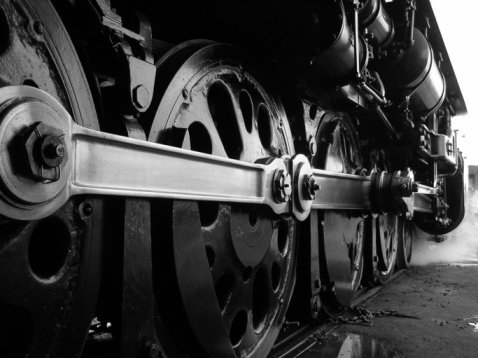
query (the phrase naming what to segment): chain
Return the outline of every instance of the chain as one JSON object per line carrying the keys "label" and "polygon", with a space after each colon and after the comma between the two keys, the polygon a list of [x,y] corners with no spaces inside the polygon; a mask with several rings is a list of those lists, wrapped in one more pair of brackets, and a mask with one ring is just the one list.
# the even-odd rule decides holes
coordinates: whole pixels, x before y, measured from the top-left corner
{"label": "chain", "polygon": [[325,322],[335,324],[356,324],[369,326],[373,325],[372,319],[376,317],[391,317],[391,316],[408,318],[421,319],[419,317],[407,315],[399,314],[397,310],[393,309],[387,310],[383,310],[372,312],[363,307],[349,307],[344,311],[347,315],[346,317],[340,316],[330,318]]}

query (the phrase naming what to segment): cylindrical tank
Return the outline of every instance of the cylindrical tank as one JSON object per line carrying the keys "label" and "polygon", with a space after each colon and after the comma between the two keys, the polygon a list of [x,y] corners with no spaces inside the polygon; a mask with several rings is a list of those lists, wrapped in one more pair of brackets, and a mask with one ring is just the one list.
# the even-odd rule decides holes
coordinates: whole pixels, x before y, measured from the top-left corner
{"label": "cylindrical tank", "polygon": [[370,34],[374,34],[369,43],[385,48],[392,42],[394,35],[394,27],[393,22],[388,15],[380,0],[367,0],[364,5],[364,6],[359,15],[361,25],[367,29]]}
{"label": "cylindrical tank", "polygon": [[328,43],[323,41],[318,42],[317,53],[311,58],[310,63],[313,72],[323,81],[337,85],[343,85],[350,82],[354,78],[355,72],[355,47],[357,47],[359,54],[359,66],[362,70],[366,65],[368,60],[367,47],[363,38],[359,36],[359,43],[355,44],[353,32],[347,24],[344,8],[341,1],[321,0],[322,4],[327,7],[328,12],[324,12],[320,15],[325,17],[319,21],[328,23],[327,31],[329,38],[333,40]]}
{"label": "cylindrical tank", "polygon": [[444,77],[435,60],[432,48],[428,40],[419,30],[415,28],[414,33],[414,44],[410,48],[403,51],[399,56],[383,60],[378,64],[377,69],[389,93],[396,102],[405,100],[406,95],[409,99],[410,109],[417,111],[422,115],[427,115],[433,112],[441,106],[446,94],[446,86]]}

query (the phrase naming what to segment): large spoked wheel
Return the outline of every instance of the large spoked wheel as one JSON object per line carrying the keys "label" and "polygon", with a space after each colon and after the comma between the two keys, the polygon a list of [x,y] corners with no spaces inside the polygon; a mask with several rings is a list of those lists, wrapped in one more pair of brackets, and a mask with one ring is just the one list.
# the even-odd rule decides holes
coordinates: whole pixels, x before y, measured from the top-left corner
{"label": "large spoked wheel", "polygon": [[398,233],[397,253],[396,264],[397,269],[404,269],[409,268],[412,256],[412,242],[413,222],[407,219],[403,216],[399,216],[397,225]]}
{"label": "large spoked wheel", "polygon": [[394,268],[397,255],[398,238],[398,234],[397,230],[398,226],[398,216],[393,214],[386,214],[382,215],[379,215],[376,221],[376,226],[377,254],[378,258],[376,276],[377,280],[382,284],[386,284],[390,279],[393,273]]}
{"label": "large spoked wheel", "polygon": [[[354,293],[360,284],[363,268],[364,219],[352,211],[324,211],[319,229],[321,260],[321,274],[322,282],[325,286],[324,295],[324,308],[332,315],[336,309],[340,312],[341,308],[349,306]],[[341,173],[359,173],[362,163],[357,133],[351,120],[346,117],[330,117],[322,119],[317,134],[318,151],[313,160],[314,167]]]}
{"label": "large spoked wheel", "polygon": [[[179,334],[174,338],[193,350],[193,355],[203,352],[208,356],[235,357],[261,357],[267,355],[279,332],[293,290],[296,249],[294,222],[281,219],[264,208],[242,205],[207,202],[153,202],[153,260],[159,315],[165,324],[175,328]],[[239,51],[231,46],[198,41],[184,44],[172,50],[157,64],[158,78],[163,85],[156,115],[151,125],[150,140],[219,156],[250,162],[267,157],[279,157],[292,153],[292,143],[287,121],[280,105],[263,86]],[[211,173],[211,184],[215,173]]]}
{"label": "large spoked wheel", "polygon": [[[94,313],[101,271],[101,228],[102,202],[96,199],[82,197],[71,200],[51,216],[38,221],[16,221],[0,217],[0,357],[79,357]],[[0,66],[2,75],[1,86],[26,85],[37,87],[53,96],[67,109],[78,124],[92,128],[98,128],[95,109],[81,65],[65,29],[49,1],[3,1],[0,6]],[[19,161],[23,160],[19,152]]]}

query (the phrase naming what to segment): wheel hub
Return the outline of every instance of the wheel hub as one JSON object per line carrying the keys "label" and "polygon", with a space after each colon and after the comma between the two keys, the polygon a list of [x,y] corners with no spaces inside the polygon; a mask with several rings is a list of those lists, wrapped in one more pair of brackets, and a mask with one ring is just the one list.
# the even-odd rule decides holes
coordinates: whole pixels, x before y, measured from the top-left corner
{"label": "wheel hub", "polygon": [[[20,87],[5,87],[0,90],[0,96],[3,102],[0,125],[0,147],[5,149],[0,152],[0,159],[3,164],[0,169],[0,180],[3,185],[3,196],[8,198],[19,206],[34,209],[50,201],[60,194],[68,180],[68,175],[60,175],[61,172],[68,173],[71,167],[68,157],[68,153],[71,147],[70,136],[66,135],[69,131],[68,119],[61,115],[64,111],[63,107],[46,93],[27,86]],[[19,154],[23,156],[23,161],[18,158]],[[21,219],[25,218],[23,213]]]}

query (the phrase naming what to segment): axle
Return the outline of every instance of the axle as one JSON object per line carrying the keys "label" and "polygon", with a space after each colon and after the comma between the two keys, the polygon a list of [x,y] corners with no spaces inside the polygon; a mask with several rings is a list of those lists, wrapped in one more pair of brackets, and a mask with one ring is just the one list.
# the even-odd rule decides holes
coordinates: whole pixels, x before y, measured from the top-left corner
{"label": "axle", "polygon": [[358,210],[375,213],[392,212],[413,214],[414,210],[433,213],[430,196],[437,195],[436,189],[413,183],[413,175],[400,173],[372,172],[371,176],[352,175],[312,169],[307,158],[301,154],[279,158],[265,158],[254,163],[248,163],[96,131],[76,125],[63,107],[53,98],[43,91],[28,86],[12,86],[0,89],[1,109],[0,136],[0,159],[2,164],[0,171],[0,214],[9,218],[21,220],[30,220],[43,218],[60,208],[70,197],[83,194],[228,202],[267,205],[277,214],[292,216],[301,221],[307,218],[311,209],[337,209]]}

